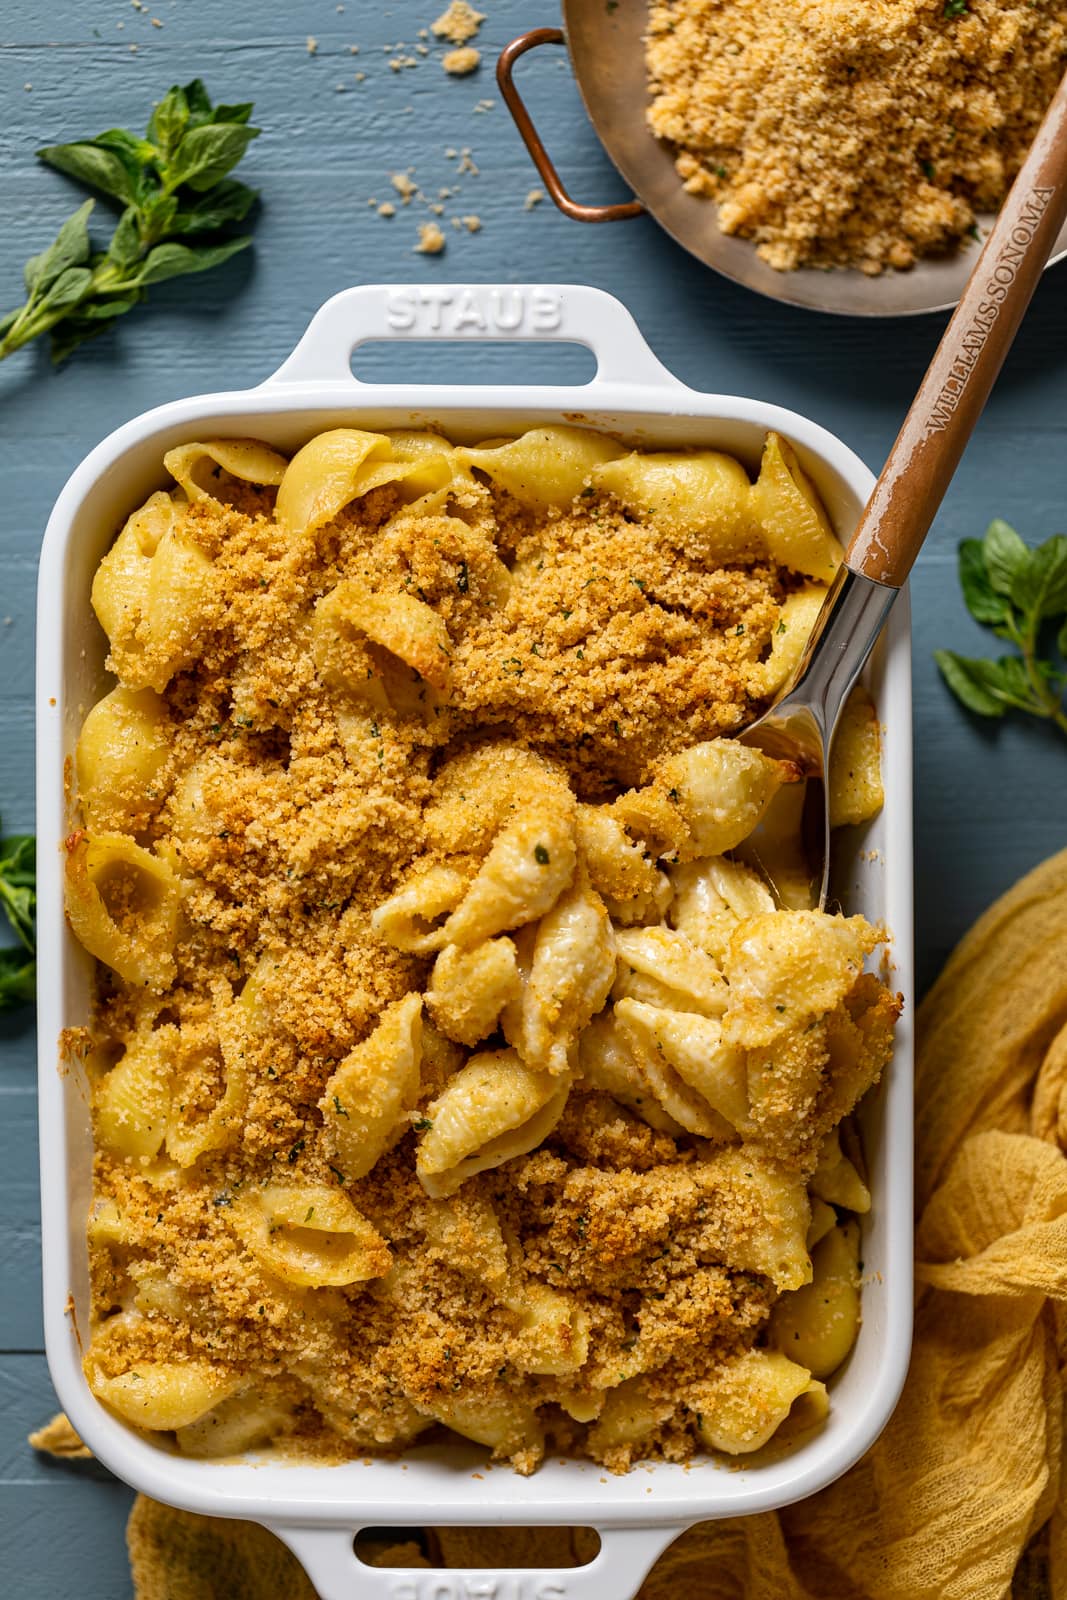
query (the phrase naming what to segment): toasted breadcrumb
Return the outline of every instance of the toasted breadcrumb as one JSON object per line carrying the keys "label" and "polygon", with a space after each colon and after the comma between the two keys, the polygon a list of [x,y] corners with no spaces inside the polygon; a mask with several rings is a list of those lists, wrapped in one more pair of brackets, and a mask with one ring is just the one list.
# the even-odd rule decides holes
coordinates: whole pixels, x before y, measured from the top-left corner
{"label": "toasted breadcrumb", "polygon": [[306,41],[306,47],[308,55],[313,55],[317,52],[318,46],[318,41],[314,36],[308,35]]}
{"label": "toasted breadcrumb", "polygon": [[465,0],[450,0],[448,7],[432,24],[432,32],[438,37],[442,38],[459,47],[475,36],[485,18],[485,14],[479,13]]}
{"label": "toasted breadcrumb", "polygon": [[390,175],[392,185],[401,198],[402,204],[408,205],[418,191],[418,186],[408,172],[397,172]]}
{"label": "toasted breadcrumb", "polygon": [[676,149],[676,166],[687,190],[717,202],[722,231],[755,240],[759,255],[774,268],[855,266],[874,276],[888,266],[906,270],[921,256],[953,250],[975,226],[976,213],[1000,204],[1067,65],[1067,12],[1061,0],[873,0],[848,6],[821,0],[652,0],[647,37],[651,129]]}
{"label": "toasted breadcrumb", "polygon": [[461,221],[468,232],[475,233],[481,230],[482,224],[480,217],[472,214],[462,216]]}
{"label": "toasted breadcrumb", "polygon": [[535,186],[528,191],[524,201],[524,209],[528,211],[532,210],[546,198],[544,189]]}
{"label": "toasted breadcrumb", "polygon": [[415,253],[431,254],[435,255],[444,252],[446,245],[446,238],[437,222],[419,223],[419,240],[414,249]]}
{"label": "toasted breadcrumb", "polygon": [[468,46],[455,49],[448,52],[442,57],[442,66],[447,73],[456,76],[465,76],[475,71],[480,66],[481,54],[477,49]]}
{"label": "toasted breadcrumb", "polygon": [[385,218],[390,218],[396,216],[396,207],[392,202],[386,201],[377,206],[377,214]]}

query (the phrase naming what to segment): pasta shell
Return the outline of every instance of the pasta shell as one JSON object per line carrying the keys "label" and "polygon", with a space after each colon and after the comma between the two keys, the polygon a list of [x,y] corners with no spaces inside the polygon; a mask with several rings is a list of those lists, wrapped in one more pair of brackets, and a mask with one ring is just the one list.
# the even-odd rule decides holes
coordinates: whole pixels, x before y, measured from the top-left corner
{"label": "pasta shell", "polygon": [[327,1144],[347,1183],[364,1177],[373,1167],[382,1153],[408,1128],[407,1115],[418,1099],[422,1020],[422,1000],[420,994],[410,994],[386,1008],[375,1030],[351,1051],[327,1082],[320,1104]]}
{"label": "pasta shell", "polygon": [[452,1078],[441,1096],[427,1109],[426,1119],[432,1125],[420,1141],[416,1166],[424,1191],[434,1198],[454,1193],[467,1178],[535,1148],[545,1139],[562,1114],[570,1086],[569,1078],[563,1079],[525,1067],[513,1049],[477,1054]]}
{"label": "pasta shell", "polygon": [[500,832],[460,905],[445,924],[446,941],[468,948],[503,931],[534,921],[546,913],[573,878],[577,858],[573,803],[526,809]]}

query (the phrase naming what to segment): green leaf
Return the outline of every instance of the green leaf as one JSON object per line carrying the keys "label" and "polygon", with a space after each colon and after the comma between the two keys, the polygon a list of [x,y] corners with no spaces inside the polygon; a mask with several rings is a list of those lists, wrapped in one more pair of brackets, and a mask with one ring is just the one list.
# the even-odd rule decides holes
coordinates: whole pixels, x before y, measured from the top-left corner
{"label": "green leaf", "polygon": [[173,86],[157,106],[148,125],[148,136],[160,149],[168,159],[177,147],[189,123],[190,109],[185,91],[178,86]]}
{"label": "green leaf", "polygon": [[150,242],[161,242],[173,229],[173,221],[179,207],[178,198],[173,195],[165,195],[161,192],[151,196],[146,197],[140,207],[142,236]]}
{"label": "green leaf", "polygon": [[35,866],[35,842],[32,836],[20,835],[6,840],[0,850],[0,901],[14,930],[22,944],[32,954],[35,949],[36,875]]}
{"label": "green leaf", "polygon": [[1017,532],[1002,519],[994,519],[987,529],[983,542],[983,552],[985,563],[993,589],[1005,597],[1011,596],[1013,582],[1016,576],[1029,562],[1029,549]]}
{"label": "green leaf", "polygon": [[[1025,663],[1020,655],[999,657],[993,665],[997,668],[995,677],[990,674],[990,682],[992,691],[1021,706],[1032,706],[1034,698],[1033,688],[1028,678]],[[1041,663],[1035,663],[1040,672]]]}
{"label": "green leaf", "polygon": [[9,835],[0,846],[0,876],[7,877],[10,881],[32,885],[36,882],[36,843],[34,835],[22,835]]}
{"label": "green leaf", "polygon": [[951,651],[939,650],[934,652],[935,660],[949,688],[967,708],[979,715],[994,718],[1002,717],[1009,702],[1001,691],[1001,677],[996,663],[988,660],[965,658]]}
{"label": "green leaf", "polygon": [[168,243],[157,246],[147,256],[144,267],[136,281],[138,285],[143,286],[188,274],[207,270],[220,264],[252,243],[248,235],[216,245],[198,246],[186,246],[174,243]]}
{"label": "green leaf", "polygon": [[215,124],[228,123],[247,123],[254,108],[253,102],[228,105],[217,105],[212,114],[212,120]]}
{"label": "green leaf", "polygon": [[197,192],[207,191],[240,161],[251,139],[258,136],[259,130],[244,124],[207,124],[192,129],[184,138],[174,158],[171,171],[172,184],[184,183]]}
{"label": "green leaf", "polygon": [[155,145],[148,140],[125,129],[110,129],[100,134],[90,141],[85,141],[98,147],[110,150],[123,157],[128,171],[158,160],[158,152]]}
{"label": "green leaf", "polygon": [[1061,534],[1052,537],[1028,553],[1027,563],[1016,573],[1011,592],[1014,603],[1037,621],[1060,615],[1067,610],[1067,536]]}
{"label": "green leaf", "polygon": [[1067,658],[1067,618],[1057,635],[1057,647],[1062,657]]}
{"label": "green leaf", "polygon": [[188,234],[213,231],[229,223],[243,221],[258,197],[258,192],[236,180],[224,179],[209,190],[199,202],[193,206],[177,210],[170,223],[170,231],[179,234]]}
{"label": "green leaf", "polygon": [[984,624],[1001,624],[1011,617],[1011,607],[1007,600],[993,589],[986,564],[983,543],[976,539],[967,539],[960,542],[958,568],[960,585],[966,605],[974,618]]}
{"label": "green leaf", "polygon": [[73,266],[81,266],[89,260],[90,248],[87,225],[88,218],[96,202],[89,199],[63,224],[52,245],[42,253],[28,261],[24,270],[27,293],[44,294],[66,270]]}
{"label": "green leaf", "polygon": [[9,1009],[33,1001],[35,995],[36,963],[32,956],[28,958],[22,949],[5,947],[0,949],[0,1009]]}
{"label": "green leaf", "polygon": [[[132,309],[147,297],[139,290],[131,294],[127,293],[88,301],[78,308],[77,320],[91,322],[110,320]],[[85,337],[92,336],[87,332]]]}
{"label": "green leaf", "polygon": [[92,288],[92,272],[86,267],[70,267],[59,276],[37,303],[37,309],[41,311],[57,312],[76,305]]}
{"label": "green leaf", "polygon": [[38,156],[49,165],[83,183],[127,204],[135,199],[135,185],[125,162],[120,155],[93,142],[80,142],[43,147],[37,151]]}
{"label": "green leaf", "polygon": [[142,255],[142,244],[138,219],[139,215],[136,208],[130,207],[124,211],[115,229],[108,247],[108,255],[115,264],[121,267],[128,267],[137,263]]}
{"label": "green leaf", "polygon": [[210,121],[213,114],[212,102],[201,79],[197,78],[188,84],[183,90],[190,113],[190,126],[199,126]]}

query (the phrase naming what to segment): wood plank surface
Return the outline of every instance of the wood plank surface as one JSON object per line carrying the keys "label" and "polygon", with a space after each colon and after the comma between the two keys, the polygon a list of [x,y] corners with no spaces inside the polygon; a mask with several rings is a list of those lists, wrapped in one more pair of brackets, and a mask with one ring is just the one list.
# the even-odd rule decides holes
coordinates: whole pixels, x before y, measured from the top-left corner
{"label": "wood plank surface", "polygon": [[[716,277],[682,252],[648,220],[585,228],[525,199],[538,182],[497,94],[490,67],[500,46],[524,28],[556,20],[553,3],[484,0],[483,67],[472,79],[449,79],[434,40],[415,68],[390,69],[389,60],[412,55],[440,6],[403,0],[385,6],[312,0],[293,7],[242,0],[160,0],[143,11],[120,0],[54,0],[47,8],[7,6],[0,42],[0,199],[0,312],[18,300],[23,260],[43,247],[82,195],[73,183],[37,165],[34,148],[120,124],[138,128],[168,85],[201,75],[217,100],[254,100],[262,133],[240,173],[264,192],[254,252],[207,276],[158,287],[151,302],[54,374],[44,349],[25,351],[0,366],[0,811],[9,830],[33,827],[32,667],[35,566],[41,531],[68,472],[108,431],[143,410],[177,396],[258,383],[280,363],[321,301],[354,282],[567,281],[596,283],[623,298],[664,363],[693,387],[771,399],[820,421],[878,469],[942,327],[938,316],[883,323],[828,318],[766,302]],[[1027,868],[1066,842],[1064,742],[1037,724],[981,725],[950,700],[932,664],[935,646],[983,652],[988,640],[964,612],[955,581],[955,542],[1003,514],[1031,540],[1064,529],[1067,482],[1067,268],[1048,274],[914,576],[918,950],[925,984],[974,915]],[[23,1441],[55,1408],[40,1347],[33,1037],[27,1017],[0,1017],[0,1590],[14,1600],[124,1600],[130,1591],[122,1531],[131,1495],[100,1469],[39,1462]],[[619,199],[625,192],[586,121],[563,51],[547,50],[521,64],[522,87],[575,196],[591,200]],[[363,374],[508,382],[581,376],[573,351],[452,346],[366,352]],[[460,187],[444,201],[447,250],[438,258],[412,253],[426,210],[415,203],[386,220],[367,202],[398,201],[389,174],[409,169],[426,194]],[[451,215],[479,217],[479,232],[450,226]],[[457,172],[463,148],[479,172]]]}

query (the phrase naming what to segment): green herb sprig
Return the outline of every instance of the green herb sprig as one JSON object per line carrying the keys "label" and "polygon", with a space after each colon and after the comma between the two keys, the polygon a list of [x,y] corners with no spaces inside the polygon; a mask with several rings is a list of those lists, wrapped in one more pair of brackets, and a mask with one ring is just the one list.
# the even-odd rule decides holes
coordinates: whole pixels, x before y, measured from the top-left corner
{"label": "green herb sprig", "polygon": [[[1013,708],[1049,721],[1067,735],[1067,535],[1055,535],[1032,549],[1006,521],[995,519],[982,540],[968,539],[959,544],[959,579],[965,602],[973,618],[991,628],[997,637],[1011,642],[1019,653],[992,659],[971,659],[946,650],[935,651],[935,660],[949,688],[970,710],[984,717],[998,718]],[[1042,652],[1055,632],[1059,662]]]}
{"label": "green herb sprig", "polygon": [[16,946],[0,948],[0,1011],[33,1000],[35,991],[36,967],[36,930],[35,925],[36,897],[35,840],[30,835],[12,835],[0,844],[0,901],[19,942]]}
{"label": "green herb sprig", "polygon": [[173,86],[153,112],[144,138],[123,129],[111,129],[91,139],[45,147],[36,152],[44,162],[95,190],[123,208],[106,251],[93,250],[87,224],[95,202],[89,199],[64,223],[51,247],[28,261],[24,270],[26,302],[0,319],[0,360],[44,333],[51,333],[53,361],[60,363],[82,342],[104,332],[114,319],[144,301],[149,285],[217,266],[251,243],[250,236],[222,236],[219,231],[246,218],[258,192],[228,177],[260,130],[249,125],[252,104],[214,106],[199,78],[184,87]]}

